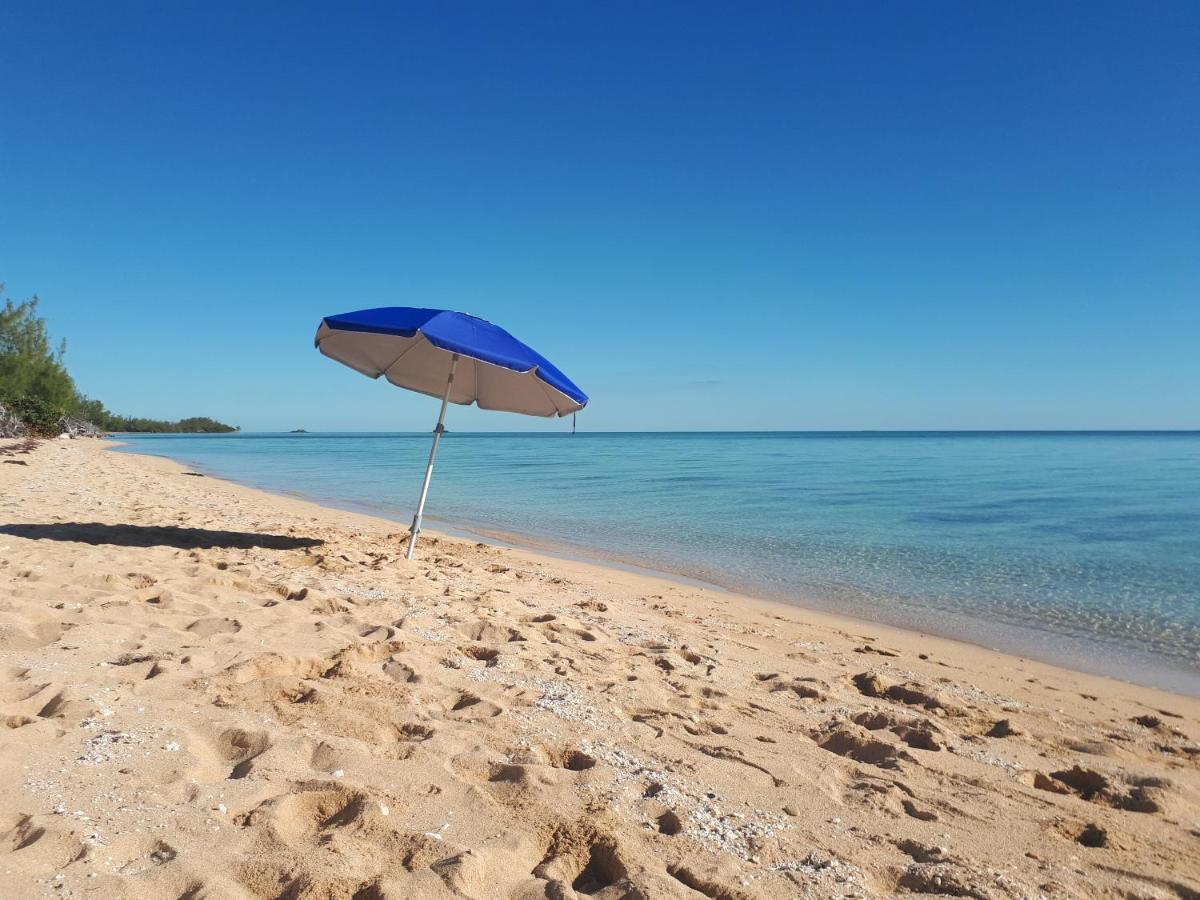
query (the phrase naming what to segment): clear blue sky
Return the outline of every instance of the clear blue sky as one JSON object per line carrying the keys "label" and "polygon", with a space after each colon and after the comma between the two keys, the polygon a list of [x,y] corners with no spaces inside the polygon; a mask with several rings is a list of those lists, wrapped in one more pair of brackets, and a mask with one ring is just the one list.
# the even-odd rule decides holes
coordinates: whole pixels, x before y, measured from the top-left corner
{"label": "clear blue sky", "polygon": [[[15,299],[37,293],[81,387],[120,413],[167,417],[204,413],[254,429],[429,429],[435,402],[370,381],[316,354],[310,342],[321,315],[379,305],[448,306],[491,318],[550,357],[593,397],[581,429],[1200,427],[1200,3],[895,3],[876,3],[111,3],[6,2],[0,10],[0,279]],[[565,423],[454,409],[451,429],[565,428]]]}

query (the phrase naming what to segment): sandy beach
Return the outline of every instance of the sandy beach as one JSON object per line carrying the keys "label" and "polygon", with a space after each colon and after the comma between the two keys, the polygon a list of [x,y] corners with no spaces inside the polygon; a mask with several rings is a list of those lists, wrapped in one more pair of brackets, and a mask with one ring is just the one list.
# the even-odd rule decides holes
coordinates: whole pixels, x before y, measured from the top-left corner
{"label": "sandy beach", "polygon": [[202,477],[166,460],[110,452],[101,440],[0,443],[0,672],[0,896],[127,898],[695,898],[860,897],[914,893],[974,897],[1200,897],[1200,701],[935,638],[626,572],[428,533],[413,562],[402,557],[403,526]]}

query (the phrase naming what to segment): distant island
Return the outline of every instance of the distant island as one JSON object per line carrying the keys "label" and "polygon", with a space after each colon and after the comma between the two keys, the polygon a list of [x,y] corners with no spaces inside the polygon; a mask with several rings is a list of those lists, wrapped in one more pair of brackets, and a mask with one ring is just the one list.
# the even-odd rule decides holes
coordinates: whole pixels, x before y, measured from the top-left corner
{"label": "distant island", "polygon": [[189,417],[174,421],[122,416],[111,413],[100,401],[88,398],[80,392],[64,365],[65,340],[56,349],[52,348],[44,320],[37,313],[37,296],[19,303],[6,299],[0,313],[0,437],[41,436],[92,436],[104,433],[229,433],[240,429],[207,417]]}
{"label": "distant island", "polygon": [[301,434],[308,433],[306,429],[301,428],[299,429],[293,429],[288,433],[295,434]]}
{"label": "distant island", "polygon": [[106,420],[109,424],[100,430],[113,433],[230,433],[240,431],[239,427],[231,426],[207,417],[191,417],[172,422],[168,421],[139,418],[130,418],[111,416]]}

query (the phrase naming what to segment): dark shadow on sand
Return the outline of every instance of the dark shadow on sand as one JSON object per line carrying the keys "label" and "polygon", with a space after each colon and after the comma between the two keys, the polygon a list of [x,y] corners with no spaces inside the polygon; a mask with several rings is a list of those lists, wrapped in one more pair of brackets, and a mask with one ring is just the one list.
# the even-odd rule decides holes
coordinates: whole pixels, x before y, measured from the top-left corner
{"label": "dark shadow on sand", "polygon": [[77,542],[95,545],[110,545],[136,547],[168,546],[183,549],[214,548],[263,548],[277,550],[288,550],[319,546],[325,542],[318,539],[273,534],[168,526],[63,522],[42,524],[12,524],[0,525],[0,533],[29,539]]}

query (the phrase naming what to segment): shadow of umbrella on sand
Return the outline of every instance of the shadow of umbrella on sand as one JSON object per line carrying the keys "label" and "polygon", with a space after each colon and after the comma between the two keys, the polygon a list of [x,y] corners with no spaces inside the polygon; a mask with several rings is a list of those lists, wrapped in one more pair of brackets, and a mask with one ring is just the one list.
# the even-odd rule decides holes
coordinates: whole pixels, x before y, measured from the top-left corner
{"label": "shadow of umbrella on sand", "polygon": [[412,558],[417,540],[448,403],[544,417],[565,416],[585,408],[589,398],[547,359],[491,322],[460,312],[423,308],[389,307],[359,311],[327,317],[321,322],[314,342],[321,353],[375,379],[384,376],[391,384],[441,399],[441,407],[410,535],[407,558]]}
{"label": "shadow of umbrella on sand", "polygon": [[141,526],[137,525],[73,522],[29,523],[0,525],[0,533],[35,540],[50,540],[91,544],[136,547],[168,546],[183,549],[216,548],[261,548],[279,550],[298,549],[323,545],[323,540],[266,533],[231,531],[174,526]]}

